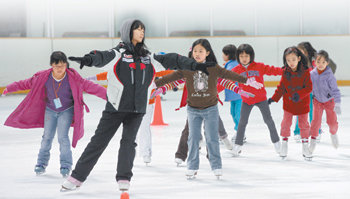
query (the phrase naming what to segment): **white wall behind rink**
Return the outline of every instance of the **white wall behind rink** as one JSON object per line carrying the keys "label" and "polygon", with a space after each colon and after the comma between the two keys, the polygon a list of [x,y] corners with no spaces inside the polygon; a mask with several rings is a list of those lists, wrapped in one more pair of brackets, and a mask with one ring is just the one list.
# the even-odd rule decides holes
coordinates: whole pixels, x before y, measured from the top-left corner
{"label": "white wall behind rink", "polygon": [[[65,52],[67,56],[82,56],[92,50],[106,50],[114,47],[120,42],[119,38],[68,38],[63,39],[59,38],[55,39],[45,38],[0,38],[0,87],[4,87],[9,83],[31,77],[37,71],[49,68],[49,57],[52,51],[59,50]],[[329,53],[331,58],[336,62],[337,66],[336,76],[337,80],[350,80],[350,69],[349,65],[350,57],[350,35],[339,35],[337,36],[294,36],[242,37],[207,37],[211,44],[219,63],[222,64],[222,48],[227,44],[233,44],[238,47],[240,44],[245,43],[252,45],[255,51],[255,61],[264,63],[269,65],[282,66],[283,51],[288,47],[303,41],[310,41],[316,50],[324,49]],[[199,37],[191,37],[185,38],[146,38],[146,43],[149,49],[153,52],[175,52],[187,56],[189,49],[193,42]],[[91,76],[104,70],[87,67],[80,71],[78,64],[71,62],[71,67],[77,69],[83,77]],[[278,81],[278,77],[265,76],[265,81]]]}

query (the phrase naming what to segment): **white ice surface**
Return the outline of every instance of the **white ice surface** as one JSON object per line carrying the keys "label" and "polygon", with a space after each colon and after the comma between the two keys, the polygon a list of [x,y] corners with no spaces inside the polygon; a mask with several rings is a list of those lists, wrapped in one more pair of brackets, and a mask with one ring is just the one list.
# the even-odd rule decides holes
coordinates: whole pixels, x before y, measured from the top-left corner
{"label": "white ice surface", "polygon": [[[130,198],[135,199],[179,199],[210,198],[214,199],[251,198],[282,199],[295,198],[350,198],[350,102],[350,87],[341,87],[342,97],[342,114],[339,118],[339,129],[338,133],[340,146],[337,150],[332,147],[330,140],[330,135],[324,118],[322,127],[325,132],[322,136],[321,143],[317,145],[314,155],[313,161],[309,162],[304,160],[301,154],[301,144],[290,137],[288,159],[283,161],[277,156],[270,141],[268,130],[257,107],[252,111],[246,131],[247,142],[243,147],[241,157],[233,158],[221,144],[221,152],[223,164],[223,176],[221,180],[216,180],[210,168],[203,149],[200,158],[200,168],[196,180],[187,180],[185,176],[186,166],[176,167],[174,160],[174,155],[181,132],[185,124],[187,110],[173,111],[178,107],[182,92],[168,92],[162,101],[163,119],[170,125],[165,127],[152,127],[153,141],[153,153],[152,162],[148,167],[144,164],[141,157],[136,156],[133,170],[134,176],[131,183]],[[117,133],[99,160],[80,190],[63,194],[59,191],[63,180],[59,172],[59,155],[57,138],[55,138],[51,152],[51,159],[46,173],[41,176],[36,176],[33,170],[35,166],[43,129],[32,129],[28,130],[5,127],[3,124],[8,115],[12,112],[25,96],[21,95],[12,95],[0,98],[0,198],[63,198],[67,199],[94,198],[119,198],[120,194],[115,181],[115,173],[121,128]],[[105,102],[94,96],[84,95],[85,101],[91,110],[90,114],[85,114],[85,135],[78,143],[77,148],[73,149],[73,160],[75,164],[97,127]],[[230,138],[233,133],[233,123],[229,111],[230,104],[225,102],[224,106],[219,105],[220,113]],[[282,117],[282,102],[271,104],[271,110],[278,132]],[[273,94],[274,88],[268,88],[268,97]]]}

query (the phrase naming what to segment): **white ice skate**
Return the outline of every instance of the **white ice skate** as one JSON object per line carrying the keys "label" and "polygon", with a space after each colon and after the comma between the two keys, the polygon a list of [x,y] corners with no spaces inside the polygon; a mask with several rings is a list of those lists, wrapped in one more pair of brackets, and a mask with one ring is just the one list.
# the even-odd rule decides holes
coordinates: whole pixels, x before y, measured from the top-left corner
{"label": "white ice skate", "polygon": [[308,142],[303,142],[302,145],[302,151],[304,159],[308,161],[312,161],[312,156],[313,158],[312,154],[309,149]]}
{"label": "white ice skate", "polygon": [[317,139],[315,139],[311,138],[310,141],[309,149],[311,154],[314,152],[317,142]]}
{"label": "white ice skate", "polygon": [[317,137],[316,138],[316,142],[319,143],[320,143],[321,137],[321,136],[323,133],[322,129],[319,131],[321,131]]}
{"label": "white ice skate", "polygon": [[143,155],[143,160],[146,165],[147,167],[150,162],[151,164],[151,157],[147,155],[145,155],[144,157]]}
{"label": "white ice skate", "polygon": [[187,179],[190,180],[195,179],[197,174],[197,170],[187,170],[186,173]]}
{"label": "white ice skate", "polygon": [[241,152],[242,146],[240,145],[235,144],[231,152],[233,156],[234,157],[238,157]]}
{"label": "white ice skate", "polygon": [[287,140],[283,140],[281,146],[280,156],[283,160],[286,159],[288,151],[288,142]]}
{"label": "white ice skate", "polygon": [[[235,133],[231,139],[232,143],[233,146],[235,144],[236,136],[238,134]],[[248,142],[246,141],[246,137],[243,138],[243,143],[244,143]]]}
{"label": "white ice skate", "polygon": [[66,192],[73,191],[79,189],[82,184],[83,183],[70,176],[63,182],[63,183],[60,191],[62,192]]}
{"label": "white ice skate", "polygon": [[281,150],[281,142],[279,141],[274,143],[273,142],[275,150],[277,154],[280,154]]}
{"label": "white ice skate", "polygon": [[295,136],[294,134],[294,139],[296,143],[301,143],[301,138],[300,134],[296,134]]}
{"label": "white ice skate", "polygon": [[119,180],[117,181],[119,188],[119,190],[123,192],[126,191],[128,191],[130,186],[130,181],[128,180]]}
{"label": "white ice skate", "polygon": [[331,133],[331,139],[333,147],[337,149],[339,146],[339,142],[337,134],[332,135]]}
{"label": "white ice skate", "polygon": [[180,165],[184,162],[183,160],[179,158],[175,158],[175,162],[177,165],[178,168],[179,166]]}
{"label": "white ice skate", "polygon": [[222,175],[222,169],[216,169],[214,170],[213,171],[213,172],[217,179],[219,180]]}
{"label": "white ice skate", "polygon": [[222,139],[222,141],[224,144],[227,150],[232,150],[233,147],[231,141],[226,137],[227,138]]}

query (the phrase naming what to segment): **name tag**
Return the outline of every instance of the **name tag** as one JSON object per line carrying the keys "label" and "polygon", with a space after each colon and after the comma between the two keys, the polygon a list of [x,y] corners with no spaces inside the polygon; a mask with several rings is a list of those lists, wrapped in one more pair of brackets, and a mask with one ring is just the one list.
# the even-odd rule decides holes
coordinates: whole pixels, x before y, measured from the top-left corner
{"label": "name tag", "polygon": [[59,98],[57,98],[53,100],[56,108],[57,109],[62,107],[62,105]]}

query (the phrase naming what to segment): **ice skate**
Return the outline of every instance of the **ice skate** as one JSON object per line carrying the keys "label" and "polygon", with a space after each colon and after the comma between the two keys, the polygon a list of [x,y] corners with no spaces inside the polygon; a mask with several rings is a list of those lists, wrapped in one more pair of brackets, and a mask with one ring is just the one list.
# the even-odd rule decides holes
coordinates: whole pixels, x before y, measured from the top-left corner
{"label": "ice skate", "polygon": [[179,166],[180,165],[184,162],[183,160],[179,158],[175,158],[175,162],[177,165],[178,168]]}
{"label": "ice skate", "polygon": [[339,142],[337,134],[333,134],[335,135],[331,134],[331,139],[333,147],[336,149],[339,147]]}
{"label": "ice skate", "polygon": [[78,180],[70,176],[69,176],[63,183],[61,187],[61,192],[66,192],[73,191],[79,189],[82,184],[83,183]]}
{"label": "ice skate", "polygon": [[323,133],[322,129],[321,129],[319,134],[316,138],[316,143],[320,143],[322,133]]}
{"label": "ice skate", "polygon": [[214,170],[213,171],[213,172],[217,179],[219,180],[222,175],[222,169],[216,169]]}
{"label": "ice skate", "polygon": [[233,147],[232,144],[228,138],[227,137],[223,139],[222,140],[222,141],[224,144],[227,150],[232,150]]}
{"label": "ice skate", "polygon": [[311,137],[310,142],[309,148],[311,155],[314,151],[316,146],[317,140],[318,139],[312,138]]}
{"label": "ice skate", "polygon": [[241,150],[242,146],[240,145],[235,144],[231,152],[232,152],[233,157],[238,157],[241,152]]}
{"label": "ice skate", "polygon": [[130,181],[128,180],[118,180],[117,182],[119,186],[119,190],[123,192],[126,191],[128,191],[130,186]]}
{"label": "ice skate", "polygon": [[301,143],[301,138],[300,134],[296,134],[295,136],[294,134],[294,139],[296,143]]}
{"label": "ice skate", "polygon": [[[235,144],[236,136],[236,134],[233,134],[235,135],[231,138],[232,144],[233,146]],[[243,143],[244,143],[248,142],[246,141],[246,137],[243,138]]]}
{"label": "ice skate", "polygon": [[150,162],[151,164],[151,157],[147,155],[145,155],[144,157],[143,155],[143,160],[147,167],[149,164]]}
{"label": "ice skate", "polygon": [[191,180],[196,178],[197,172],[197,170],[187,170],[186,174],[187,178],[187,180]]}
{"label": "ice skate", "polygon": [[304,159],[308,161],[312,161],[312,155],[309,149],[308,142],[303,142],[302,145],[302,151]]}
{"label": "ice skate", "polygon": [[37,176],[41,175],[41,174],[45,173],[46,169],[46,166],[44,165],[36,165],[34,170]]}
{"label": "ice skate", "polygon": [[277,154],[280,154],[281,150],[281,142],[279,141],[274,143],[273,142],[275,150]]}
{"label": "ice skate", "polygon": [[283,159],[281,160],[285,160],[287,156],[288,150],[288,140],[283,140],[281,146],[280,157]]}
{"label": "ice skate", "polygon": [[62,176],[64,178],[68,177],[70,173],[70,169],[69,168],[61,167],[60,169],[60,173]]}

